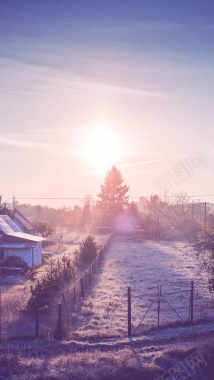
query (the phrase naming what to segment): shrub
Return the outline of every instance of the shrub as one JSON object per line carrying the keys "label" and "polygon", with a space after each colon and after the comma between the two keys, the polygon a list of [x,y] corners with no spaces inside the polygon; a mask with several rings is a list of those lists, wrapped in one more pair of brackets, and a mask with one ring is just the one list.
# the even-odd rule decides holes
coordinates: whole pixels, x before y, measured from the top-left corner
{"label": "shrub", "polygon": [[37,305],[40,309],[48,306],[54,297],[58,292],[62,291],[66,284],[73,280],[75,277],[75,267],[65,255],[61,262],[59,260],[55,266],[51,262],[51,269],[46,271],[47,272],[41,279],[37,280],[35,287],[31,287],[31,291],[32,295],[28,302],[27,309],[30,311],[34,311],[37,303]]}
{"label": "shrub", "polygon": [[21,258],[17,256],[7,256],[3,262],[2,265],[3,267],[14,268],[19,268],[23,269],[24,272],[27,272],[29,269],[30,268],[26,262]]}
{"label": "shrub", "polygon": [[[86,265],[90,264],[95,258],[97,254],[97,246],[95,241],[95,237],[94,237],[91,235],[90,235],[80,243],[79,250],[79,260],[81,264]],[[75,252],[75,254],[78,258],[78,256]]]}

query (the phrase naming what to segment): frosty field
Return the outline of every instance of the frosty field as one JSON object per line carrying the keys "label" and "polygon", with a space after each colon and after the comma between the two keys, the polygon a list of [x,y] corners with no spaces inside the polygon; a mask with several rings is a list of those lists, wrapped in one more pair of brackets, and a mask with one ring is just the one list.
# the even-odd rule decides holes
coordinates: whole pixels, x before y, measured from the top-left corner
{"label": "frosty field", "polygon": [[132,332],[141,332],[146,329],[157,325],[157,298],[158,284],[161,285],[162,296],[160,302],[160,326],[180,321],[185,323],[190,317],[190,298],[191,280],[194,280],[194,321],[214,318],[214,304],[213,299],[207,288],[207,276],[201,269],[190,245],[180,242],[155,242],[151,241],[139,242],[128,241],[124,238],[117,238],[112,242],[99,271],[95,278],[93,289],[87,293],[80,310],[72,314],[72,335],[77,337],[108,336],[121,336],[127,334],[127,287],[131,286],[132,302]]}

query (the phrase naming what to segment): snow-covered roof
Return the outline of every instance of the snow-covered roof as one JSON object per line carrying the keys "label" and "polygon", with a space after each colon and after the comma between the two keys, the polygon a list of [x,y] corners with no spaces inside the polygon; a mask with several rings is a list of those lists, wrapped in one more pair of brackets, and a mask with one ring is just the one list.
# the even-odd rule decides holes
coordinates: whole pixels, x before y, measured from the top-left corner
{"label": "snow-covered roof", "polygon": [[6,236],[19,238],[25,240],[37,242],[41,242],[47,239],[41,237],[30,234],[25,233],[21,232],[13,232],[11,233],[6,233]]}
{"label": "snow-covered roof", "polygon": [[12,219],[16,222],[16,221],[22,225],[25,229],[25,230],[29,231],[34,229],[34,227],[27,218],[26,218],[15,208],[12,215]]}
{"label": "snow-covered roof", "polygon": [[2,231],[4,233],[8,233],[21,232],[21,230],[13,220],[7,215],[0,215],[0,231]]}

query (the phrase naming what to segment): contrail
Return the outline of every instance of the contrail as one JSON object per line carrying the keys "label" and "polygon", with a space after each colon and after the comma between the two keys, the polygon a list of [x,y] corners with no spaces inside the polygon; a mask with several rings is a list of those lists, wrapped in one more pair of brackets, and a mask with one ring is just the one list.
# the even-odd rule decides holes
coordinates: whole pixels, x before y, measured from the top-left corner
{"label": "contrail", "polygon": [[174,157],[163,158],[159,158],[159,159],[143,161],[139,162],[131,163],[120,165],[118,165],[118,168],[130,167],[135,166],[145,165],[158,162],[166,161],[179,158],[184,158],[187,156],[172,156]]}

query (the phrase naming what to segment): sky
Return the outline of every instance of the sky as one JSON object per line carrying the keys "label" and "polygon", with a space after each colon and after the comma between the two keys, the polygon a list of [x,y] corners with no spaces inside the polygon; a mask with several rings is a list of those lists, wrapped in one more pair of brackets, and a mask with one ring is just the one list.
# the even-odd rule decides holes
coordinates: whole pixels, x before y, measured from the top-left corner
{"label": "sky", "polygon": [[148,196],[155,193],[172,195],[182,192],[214,202],[214,153],[213,147],[214,135],[214,5],[213,1],[185,0],[33,0],[0,0],[0,148],[1,170],[0,192],[5,200],[15,196],[17,200],[32,198],[53,198],[84,198],[87,193],[96,198],[107,171],[115,164],[120,170],[129,189],[130,199],[136,200],[141,196]]}

